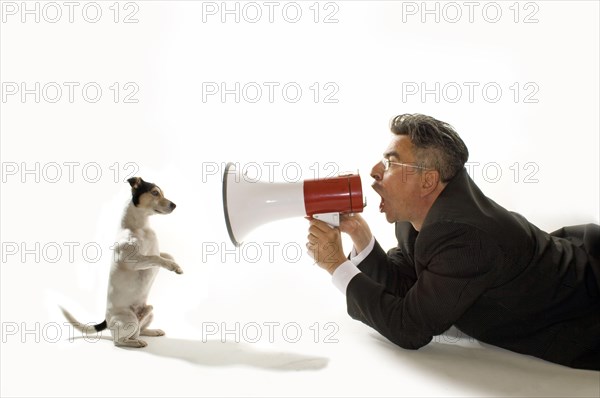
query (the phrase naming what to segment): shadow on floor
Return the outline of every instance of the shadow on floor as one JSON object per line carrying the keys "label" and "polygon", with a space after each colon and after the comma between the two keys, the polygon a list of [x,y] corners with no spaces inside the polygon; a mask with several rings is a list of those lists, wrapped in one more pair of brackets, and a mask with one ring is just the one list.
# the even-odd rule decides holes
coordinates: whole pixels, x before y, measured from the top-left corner
{"label": "shadow on floor", "polygon": [[183,360],[196,365],[213,366],[231,366],[240,365],[269,370],[290,371],[320,370],[325,368],[329,362],[328,358],[300,354],[288,352],[262,350],[246,343],[222,342],[218,340],[209,340],[205,342],[194,340],[177,339],[166,337],[146,338],[149,343],[147,347],[143,348],[143,352],[163,357]]}
{"label": "shadow on floor", "polygon": [[399,360],[409,366],[422,369],[423,373],[428,374],[440,383],[457,384],[484,396],[507,396],[598,397],[600,393],[600,372],[576,369],[559,365],[478,342],[469,346],[457,344],[433,342],[417,351],[404,350],[377,334],[370,335],[385,349],[389,351]]}

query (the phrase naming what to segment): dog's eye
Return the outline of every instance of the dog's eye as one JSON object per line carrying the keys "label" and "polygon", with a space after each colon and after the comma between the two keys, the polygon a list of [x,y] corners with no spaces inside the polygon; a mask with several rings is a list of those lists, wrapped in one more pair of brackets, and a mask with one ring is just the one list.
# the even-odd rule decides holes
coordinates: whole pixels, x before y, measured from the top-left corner
{"label": "dog's eye", "polygon": [[159,196],[159,192],[157,191],[153,191],[150,193],[154,196]]}

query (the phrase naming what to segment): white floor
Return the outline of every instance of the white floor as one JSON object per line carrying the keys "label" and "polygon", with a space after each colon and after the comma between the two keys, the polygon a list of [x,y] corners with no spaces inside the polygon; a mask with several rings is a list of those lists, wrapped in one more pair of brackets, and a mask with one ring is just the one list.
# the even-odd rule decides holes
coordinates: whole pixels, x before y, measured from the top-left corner
{"label": "white floor", "polygon": [[[76,288],[72,270],[64,269],[62,282],[49,268],[24,267],[10,270],[11,279],[19,277],[23,281],[37,275],[30,284],[3,284],[2,387],[1,396],[360,396],[480,397],[485,396],[598,397],[600,393],[600,373],[571,369],[470,341],[453,329],[419,351],[406,351],[395,346],[346,315],[343,299],[321,270],[304,265],[238,264],[231,266],[214,264],[188,268],[182,276],[161,272],[152,295],[156,315],[154,324],[168,332],[165,337],[145,338],[149,344],[144,350],[115,348],[105,333],[102,339],[85,338],[66,327],[57,305],[64,305],[84,322],[100,321],[102,317],[101,291]],[[253,275],[264,275],[249,286],[245,282]],[[10,276],[3,267],[2,280]],[[50,280],[57,282],[55,287],[47,286]]]}

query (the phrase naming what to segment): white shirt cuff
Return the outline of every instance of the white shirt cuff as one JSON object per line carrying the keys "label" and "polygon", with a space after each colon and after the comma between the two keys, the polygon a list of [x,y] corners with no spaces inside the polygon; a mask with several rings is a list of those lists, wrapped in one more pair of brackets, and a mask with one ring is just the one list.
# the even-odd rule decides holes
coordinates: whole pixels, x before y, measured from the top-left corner
{"label": "white shirt cuff", "polygon": [[345,295],[346,291],[351,279],[355,276],[361,272],[357,267],[357,266],[350,261],[345,261],[333,272],[332,279],[333,284]]}
{"label": "white shirt cuff", "polygon": [[361,252],[357,254],[354,246],[350,255],[350,260],[354,265],[358,266],[370,253],[373,249],[375,243],[375,239],[373,235],[369,243]]}
{"label": "white shirt cuff", "polygon": [[350,260],[343,263],[335,270],[332,276],[332,283],[345,295],[348,286],[352,278],[361,272],[357,267],[371,252],[375,243],[375,239],[373,236],[367,247],[357,254],[354,246],[350,256]]}

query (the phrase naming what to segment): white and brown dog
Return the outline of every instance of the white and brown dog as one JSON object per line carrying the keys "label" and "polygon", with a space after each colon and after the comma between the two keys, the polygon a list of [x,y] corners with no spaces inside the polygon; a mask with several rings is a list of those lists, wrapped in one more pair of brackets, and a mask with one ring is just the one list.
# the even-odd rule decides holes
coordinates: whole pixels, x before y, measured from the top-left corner
{"label": "white and brown dog", "polygon": [[96,325],[86,325],[79,322],[68,312],[62,309],[64,315],[74,327],[86,333],[98,332],[107,328],[111,331],[115,346],[144,347],[148,344],[138,336],[161,336],[165,334],[161,329],[147,329],[153,317],[152,311],[153,307],[146,302],[151,287],[160,267],[180,274],[184,273],[170,254],[160,252],[156,233],[149,227],[148,217],[155,214],[170,214],[177,205],[164,197],[162,190],[154,184],[143,181],[139,176],[128,179],[132,189],[132,199],[125,209],[121,223],[121,228],[114,254],[109,279],[106,315],[105,321]]}

